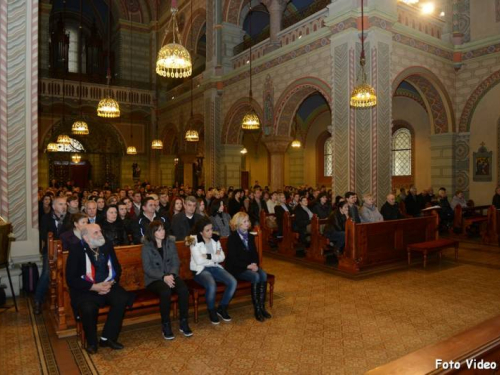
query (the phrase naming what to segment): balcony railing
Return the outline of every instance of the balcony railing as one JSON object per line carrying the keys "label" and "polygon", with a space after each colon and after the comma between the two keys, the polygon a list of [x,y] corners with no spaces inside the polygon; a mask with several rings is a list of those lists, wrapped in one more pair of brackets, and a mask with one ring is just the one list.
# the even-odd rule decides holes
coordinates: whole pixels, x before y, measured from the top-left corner
{"label": "balcony railing", "polygon": [[[131,104],[143,106],[153,106],[153,91],[138,89],[129,89],[125,87],[115,86],[111,86],[111,96],[120,103],[127,104]],[[52,96],[56,98],[62,98],[63,94],[63,81],[59,79],[43,78],[39,82],[39,95],[44,96]],[[107,85],[91,83],[82,83],[82,100],[89,101],[98,101],[108,94],[108,90]],[[65,98],[78,100],[80,96],[80,85],[78,81],[64,81],[64,94]]]}
{"label": "balcony railing", "polygon": [[[317,0],[309,6],[296,12],[290,14],[283,18],[282,23],[282,30],[288,28],[325,8],[325,7],[331,3],[331,0]],[[243,42],[237,45],[233,49],[233,57],[248,49],[251,45],[252,47],[266,39],[270,37],[270,30],[268,25],[258,35],[253,38],[247,35],[244,36]]]}

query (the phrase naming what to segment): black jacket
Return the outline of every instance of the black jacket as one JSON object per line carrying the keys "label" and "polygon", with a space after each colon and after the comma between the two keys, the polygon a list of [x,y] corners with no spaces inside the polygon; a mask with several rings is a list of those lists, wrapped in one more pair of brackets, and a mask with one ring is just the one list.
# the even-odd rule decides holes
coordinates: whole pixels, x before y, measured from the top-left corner
{"label": "black jacket", "polygon": [[237,231],[232,231],[228,238],[226,255],[224,268],[235,277],[247,270],[247,266],[253,263],[259,264],[259,257],[256,248],[254,236],[250,232],[248,241],[249,249],[247,250]]}
{"label": "black jacket", "polygon": [[[260,215],[260,211],[259,207],[255,199],[250,202],[249,208],[249,212],[248,212],[252,227],[259,224]],[[267,213],[269,213],[266,202],[262,199],[260,201],[261,205],[261,209],[262,209]]]}
{"label": "black jacket", "polygon": [[[145,234],[148,227],[151,222],[142,212],[139,217],[136,221],[133,221],[132,228],[133,236],[133,240],[134,244],[141,244],[142,238]],[[169,223],[166,218],[161,216],[157,213],[155,213],[154,220],[159,220],[163,222],[167,233],[169,229]]]}
{"label": "black jacket", "polygon": [[421,210],[424,205],[421,199],[422,198],[417,195],[413,196],[414,195],[410,194],[406,197],[405,202],[406,214],[416,217],[414,216],[420,216],[421,212]]}
{"label": "black jacket", "polygon": [[66,213],[65,217],[63,219],[62,224],[58,229],[56,225],[56,219],[54,213],[43,215],[40,225],[40,239],[45,243],[42,249],[42,254],[45,254],[47,251],[47,237],[49,232],[52,232],[54,240],[60,239],[60,235],[66,231],[71,230],[71,225],[70,214]]}
{"label": "black jacket", "polygon": [[496,209],[500,209],[500,196],[499,194],[495,194],[493,197],[492,201],[492,205],[494,205]]}
{"label": "black jacket", "polygon": [[[171,225],[170,230],[171,234],[175,237],[177,241],[181,241],[185,239],[185,237],[189,235],[192,229],[190,225],[187,217],[184,211],[173,216]],[[201,214],[194,213],[194,225],[199,220],[203,218]]]}
{"label": "black jacket", "polygon": [[166,237],[162,243],[163,253],[163,258],[159,253],[155,243],[147,242],[143,244],[141,254],[144,273],[144,280],[146,286],[156,281],[162,281],[164,276],[171,274],[179,277],[180,262],[175,242],[173,237]]}
{"label": "black jacket", "polygon": [[328,233],[339,232],[345,232],[345,226],[347,219],[347,217],[341,213],[339,209],[335,209],[330,215],[327,223],[324,230],[324,234],[327,235]]}
{"label": "black jacket", "polygon": [[[283,221],[284,213],[286,212],[284,208],[280,205],[278,205],[274,207],[277,222],[278,230],[278,235],[280,235],[280,237],[283,233]],[[287,208],[290,213],[290,215],[292,210],[290,206],[286,205]]]}
{"label": "black jacket", "polygon": [[355,204],[351,205],[353,206],[349,206],[349,217],[356,223],[361,223],[361,219],[359,215],[359,209],[357,205]]}
{"label": "black jacket", "polygon": [[404,218],[399,209],[399,206],[396,202],[393,206],[386,201],[381,208],[380,212],[382,215],[385,221],[390,220],[395,220],[402,219]]}
{"label": "black jacket", "polygon": [[301,205],[299,205],[295,208],[294,212],[295,218],[293,222],[293,230],[297,232],[305,232],[307,225],[309,225],[311,221],[309,217],[309,214],[303,209]]}
{"label": "black jacket", "polygon": [[231,217],[232,217],[237,213],[240,211],[242,205],[241,200],[239,203],[236,199],[232,198],[234,199],[229,200],[228,207],[228,212]]}
{"label": "black jacket", "polygon": [[[78,306],[79,300],[87,295],[99,296],[96,292],[90,290],[93,285],[93,283],[84,279],[86,272],[86,258],[85,254],[88,254],[88,257],[93,265],[95,265],[95,258],[87,243],[82,240],[75,244],[70,248],[66,266],[66,281],[69,287],[71,302],[72,306]],[[110,257],[116,275],[114,279],[117,284],[119,282],[121,274],[121,268],[111,243],[107,242],[99,249],[106,257]]]}
{"label": "black jacket", "polygon": [[129,245],[129,241],[128,238],[123,221],[121,219],[117,219],[113,224],[105,220],[101,224],[101,229],[103,234],[107,241],[111,242],[115,246]]}
{"label": "black jacket", "polygon": [[327,219],[332,211],[332,207],[327,203],[323,205],[318,201],[313,207],[311,210],[313,213],[317,215],[319,219]]}
{"label": "black jacket", "polygon": [[60,239],[62,243],[63,250],[68,250],[73,246],[77,244],[81,241],[74,233],[74,230],[68,230],[61,234]]}

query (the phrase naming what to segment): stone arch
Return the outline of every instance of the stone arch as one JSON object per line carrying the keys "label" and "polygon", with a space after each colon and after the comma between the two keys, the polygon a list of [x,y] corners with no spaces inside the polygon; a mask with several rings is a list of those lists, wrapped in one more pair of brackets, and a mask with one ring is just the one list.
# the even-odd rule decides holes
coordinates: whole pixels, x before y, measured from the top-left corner
{"label": "stone arch", "polygon": [[459,132],[470,132],[471,121],[476,108],[482,98],[493,88],[500,83],[500,69],[492,74],[487,78],[480,83],[473,92],[468,99],[465,105],[460,118],[459,125]]}
{"label": "stone arch", "polygon": [[163,128],[160,135],[160,138],[163,142],[163,148],[162,153],[166,155],[175,154],[177,153],[179,144],[179,134],[175,124],[171,123],[167,123]]}
{"label": "stone arch", "polygon": [[[240,144],[242,137],[241,122],[245,113],[250,109],[250,97],[243,97],[236,101],[231,107],[227,113],[225,119],[222,130],[222,135],[221,144]],[[251,104],[262,124],[263,114],[262,107],[252,98]]]}
{"label": "stone arch", "polygon": [[223,11],[223,21],[226,22],[231,23],[235,25],[239,25],[240,21],[239,22],[241,10],[250,0],[226,0]]}
{"label": "stone arch", "polygon": [[431,71],[423,67],[410,67],[399,73],[393,82],[392,93],[394,98],[397,88],[403,81],[407,81],[416,89],[424,100],[432,127],[433,134],[440,134],[454,131],[455,127],[454,113],[452,103],[445,87],[438,77]]}
{"label": "stone arch", "polygon": [[331,89],[329,85],[321,79],[314,77],[303,77],[290,84],[284,91],[277,102],[277,106],[275,107],[274,134],[286,136],[290,134],[290,130],[292,125],[294,115],[302,102],[308,97],[315,92],[319,92],[324,98],[331,110],[331,105],[332,101],[331,96]]}
{"label": "stone arch", "polygon": [[203,8],[199,8],[193,12],[193,15],[188,20],[186,24],[187,25],[192,27],[186,27],[182,36],[183,44],[188,50],[192,50],[194,48],[191,44],[191,36],[193,33],[193,39],[195,46],[200,35],[199,35],[203,27],[206,22],[206,10]]}
{"label": "stone arch", "polygon": [[[135,23],[136,22],[144,24],[149,24],[152,19],[152,13],[149,5],[146,0],[121,0],[117,6],[120,12],[120,18],[128,20],[132,19]],[[156,13],[156,9],[154,12]]]}

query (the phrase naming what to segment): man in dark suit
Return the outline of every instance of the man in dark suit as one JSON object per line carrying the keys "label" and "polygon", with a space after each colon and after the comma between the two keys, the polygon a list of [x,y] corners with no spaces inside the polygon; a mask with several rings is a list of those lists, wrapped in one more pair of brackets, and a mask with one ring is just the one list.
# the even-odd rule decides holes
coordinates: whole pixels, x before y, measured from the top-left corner
{"label": "man in dark suit", "polygon": [[262,190],[259,186],[254,191],[254,199],[250,202],[249,211],[248,213],[251,221],[252,227],[259,225],[260,215],[260,211],[263,210],[268,214],[268,208],[266,202],[262,198]]}
{"label": "man in dark suit", "polygon": [[37,315],[41,313],[42,309],[42,305],[44,298],[49,286],[49,276],[50,272],[49,267],[47,240],[48,233],[52,231],[54,240],[58,240],[60,235],[71,228],[70,216],[67,212],[67,197],[56,197],[52,203],[52,212],[43,216],[40,225],[41,252],[43,259],[43,267],[37,286],[34,297],[34,313]]}
{"label": "man in dark suit", "polygon": [[160,215],[156,210],[156,206],[153,197],[145,197],[142,202],[142,210],[140,215],[138,219],[134,221],[132,225],[133,229],[133,240],[134,244],[141,244],[142,237],[144,236],[149,225],[152,221],[156,220],[160,220],[163,224],[166,231],[170,230],[169,229],[169,223],[166,218]]}
{"label": "man in dark suit", "polygon": [[115,253],[112,243],[106,242],[98,224],[88,224],[81,230],[82,240],[70,249],[66,267],[66,280],[70,292],[71,304],[75,313],[81,319],[87,342],[86,350],[90,354],[95,354],[97,350],[97,321],[99,308],[109,305],[110,309],[99,343],[101,347],[109,347],[116,350],[123,349],[123,345],[117,341],[121,328],[126,307],[133,302],[133,295],[123,289],[119,284],[121,273],[121,268]]}
{"label": "man in dark suit", "polygon": [[177,214],[173,216],[171,224],[170,232],[176,239],[178,241],[184,240],[186,236],[190,235],[191,230],[197,221],[201,219],[203,216],[199,214],[195,213],[196,209],[197,202],[196,198],[192,196],[187,196],[184,202],[184,211]]}
{"label": "man in dark suit", "polygon": [[417,190],[415,186],[411,186],[409,192],[409,193],[405,199],[405,203],[406,213],[414,217],[417,217],[421,215],[421,211],[424,205],[423,200],[422,202],[421,196],[417,195]]}
{"label": "man in dark suit", "polygon": [[138,191],[137,191],[133,194],[133,198],[132,202],[133,202],[131,213],[136,214],[134,215],[138,218],[140,216],[141,210],[142,196],[140,192]]}

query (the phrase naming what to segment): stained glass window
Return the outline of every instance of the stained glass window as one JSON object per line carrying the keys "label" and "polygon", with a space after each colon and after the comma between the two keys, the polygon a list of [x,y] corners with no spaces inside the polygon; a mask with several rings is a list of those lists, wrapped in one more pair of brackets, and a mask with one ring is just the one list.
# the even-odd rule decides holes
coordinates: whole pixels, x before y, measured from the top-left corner
{"label": "stained glass window", "polygon": [[392,152],[393,156],[392,161],[392,176],[410,176],[412,173],[412,144],[411,133],[409,129],[405,128],[400,128],[393,134],[392,145]]}
{"label": "stained glass window", "polygon": [[332,157],[333,150],[332,139],[330,136],[325,142],[324,145],[324,176],[327,177],[331,177],[332,175],[333,170]]}

